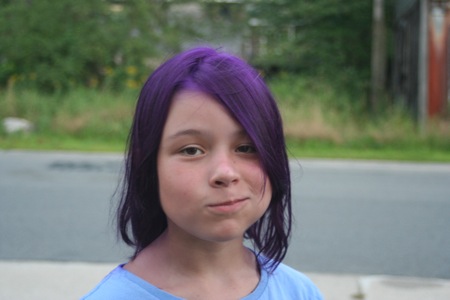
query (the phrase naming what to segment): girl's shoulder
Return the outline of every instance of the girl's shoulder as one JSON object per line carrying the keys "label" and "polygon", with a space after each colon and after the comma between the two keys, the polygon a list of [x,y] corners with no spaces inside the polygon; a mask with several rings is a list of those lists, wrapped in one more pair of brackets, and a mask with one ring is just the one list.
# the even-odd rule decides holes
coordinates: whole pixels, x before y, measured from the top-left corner
{"label": "girl's shoulder", "polygon": [[271,273],[268,274],[268,288],[271,292],[275,291],[275,296],[278,292],[278,295],[285,295],[285,297],[276,299],[305,299],[318,300],[323,298],[320,292],[316,286],[307,276],[300,272],[284,264],[280,263],[276,269]]}
{"label": "girl's shoulder", "polygon": [[310,279],[303,273],[289,266],[282,263],[281,262],[273,272],[269,273],[269,277],[273,280],[280,280],[287,283],[302,283],[306,285],[314,285]]}
{"label": "girl's shoulder", "polygon": [[138,299],[147,300],[180,300],[180,298],[171,295],[161,290],[147,282],[124,269],[122,264],[112,271],[92,290],[88,294],[81,298],[81,300],[105,300],[103,299],[114,300]]}
{"label": "girl's shoulder", "polygon": [[320,292],[316,286],[306,275],[284,264],[280,263],[275,270],[271,271],[263,267],[261,271],[261,278],[260,283],[255,291],[257,293],[252,293],[255,297],[245,298],[245,300],[249,300],[256,299],[260,300],[271,299],[286,299],[309,300],[322,300],[323,298]]}

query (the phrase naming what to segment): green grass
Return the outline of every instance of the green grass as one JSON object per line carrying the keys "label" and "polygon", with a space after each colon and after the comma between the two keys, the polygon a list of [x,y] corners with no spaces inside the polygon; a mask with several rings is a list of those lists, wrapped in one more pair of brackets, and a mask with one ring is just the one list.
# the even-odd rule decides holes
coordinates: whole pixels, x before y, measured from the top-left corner
{"label": "green grass", "polygon": [[[450,162],[450,122],[444,119],[433,120],[425,131],[419,134],[414,123],[405,111],[393,106],[384,109],[382,113],[375,118],[364,112],[364,101],[357,98],[361,93],[345,90],[322,80],[289,76],[285,76],[270,81],[270,86],[276,97],[283,117],[289,152],[294,157],[398,160],[407,161],[431,161]],[[0,149],[55,150],[108,152],[123,152],[130,125],[138,90],[131,90],[116,92],[80,88],[65,94],[42,94],[33,90],[10,87],[0,92],[0,119],[7,117],[18,117],[27,119],[35,123],[35,130],[28,134],[7,134],[0,129]]]}
{"label": "green grass", "polygon": [[70,151],[93,152],[124,152],[125,146],[125,139],[109,139],[90,138],[74,137],[66,135],[52,135],[44,134],[40,135],[36,134],[16,134],[8,136],[0,136],[0,149],[9,150],[19,149],[24,150],[35,150],[42,151],[55,150]]}
{"label": "green grass", "polygon": [[450,120],[441,119],[431,120],[424,132],[419,133],[416,124],[405,110],[394,105],[386,106],[380,114],[375,117],[368,114],[364,108],[364,99],[354,98],[364,93],[339,88],[326,81],[315,80],[310,78],[292,77],[279,78],[271,82],[271,88],[278,100],[280,109],[283,117],[289,152],[294,157],[365,159],[415,161],[433,161],[450,162]]}
{"label": "green grass", "polygon": [[343,145],[333,145],[311,142],[301,143],[294,141],[288,141],[288,148],[289,154],[293,157],[318,158],[332,158],[351,159],[386,160],[406,161],[427,162],[450,162],[450,154],[448,149],[431,148],[426,146],[418,147],[409,146],[397,147],[386,146],[382,148],[359,147],[355,147]]}

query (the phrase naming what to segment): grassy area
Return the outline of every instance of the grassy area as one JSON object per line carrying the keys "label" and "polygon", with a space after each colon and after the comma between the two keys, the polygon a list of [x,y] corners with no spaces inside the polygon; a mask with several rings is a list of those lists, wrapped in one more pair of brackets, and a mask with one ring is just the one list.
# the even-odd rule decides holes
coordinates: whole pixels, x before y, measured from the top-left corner
{"label": "grassy area", "polygon": [[404,109],[391,105],[383,109],[382,113],[375,117],[368,114],[364,108],[365,103],[356,97],[361,97],[361,93],[354,90],[336,88],[336,85],[330,84],[325,81],[319,81],[308,78],[287,77],[277,79],[271,82],[271,87],[279,102],[280,109],[285,123],[285,130],[290,154],[295,157],[308,157],[362,159],[398,160],[407,161],[437,161],[450,162],[450,121],[443,119],[430,121],[427,128],[424,132],[419,133],[416,125]]}
{"label": "grassy area", "polygon": [[10,89],[0,94],[0,106],[4,108],[0,113],[0,119],[10,116],[24,118],[31,121],[36,129],[31,133],[12,134],[8,135],[4,132],[0,132],[0,148],[7,149],[68,150],[91,151],[123,151],[133,113],[133,109],[139,91],[129,91],[118,93],[107,91],[101,91],[93,89],[83,89],[75,90],[65,94],[59,94],[45,95],[32,90],[16,90]]}
{"label": "grassy area", "polygon": [[[414,124],[403,110],[391,107],[375,118],[364,113],[363,101],[356,101],[359,94],[339,89],[327,82],[304,78],[286,76],[271,81],[270,85],[278,101],[285,123],[285,130],[290,154],[295,157],[346,158],[421,161],[441,161],[450,162],[450,122],[446,120],[432,121],[425,132],[419,134]],[[34,132],[27,134],[7,134],[0,130],[0,149],[64,150],[114,152],[123,152],[138,92],[134,90],[119,92],[83,89],[77,89],[65,94],[45,95],[32,90],[10,87],[0,93],[0,119],[11,116],[28,119],[35,124]]]}

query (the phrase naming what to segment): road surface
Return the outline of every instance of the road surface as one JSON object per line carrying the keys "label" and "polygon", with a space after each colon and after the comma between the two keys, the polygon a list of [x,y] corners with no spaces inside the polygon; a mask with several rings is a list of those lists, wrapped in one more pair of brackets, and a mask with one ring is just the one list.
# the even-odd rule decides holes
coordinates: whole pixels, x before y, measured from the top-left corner
{"label": "road surface", "polygon": [[[309,160],[292,161],[292,170],[295,229],[288,255],[285,262],[305,272],[345,273],[354,274],[381,274],[425,277],[450,278],[450,164],[427,164],[355,161]],[[102,262],[123,262],[130,253],[130,249],[116,242],[113,227],[113,220],[115,199],[113,195],[120,178],[122,159],[118,154],[87,154],[52,152],[0,151],[0,260],[48,260]]]}

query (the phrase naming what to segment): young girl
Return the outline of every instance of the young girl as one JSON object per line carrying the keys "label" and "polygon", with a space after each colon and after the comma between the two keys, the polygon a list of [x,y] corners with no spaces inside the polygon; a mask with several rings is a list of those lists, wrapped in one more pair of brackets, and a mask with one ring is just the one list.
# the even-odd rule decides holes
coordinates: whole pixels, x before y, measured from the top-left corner
{"label": "young girl", "polygon": [[[291,228],[291,208],[290,175],[280,114],[269,90],[257,72],[239,58],[209,48],[194,48],[172,58],[159,67],[148,79],[140,94],[130,135],[122,197],[118,212],[118,227],[123,240],[136,249],[131,261],[116,268],[92,291],[82,299],[206,299],[210,300],[251,299],[322,299],[318,290],[305,276],[281,263],[286,254]],[[244,239],[248,240],[251,248],[244,245]]]}

